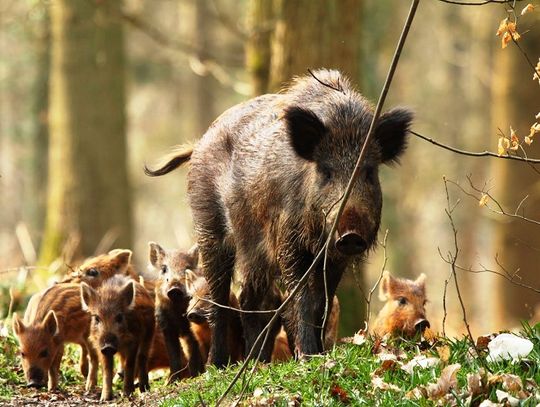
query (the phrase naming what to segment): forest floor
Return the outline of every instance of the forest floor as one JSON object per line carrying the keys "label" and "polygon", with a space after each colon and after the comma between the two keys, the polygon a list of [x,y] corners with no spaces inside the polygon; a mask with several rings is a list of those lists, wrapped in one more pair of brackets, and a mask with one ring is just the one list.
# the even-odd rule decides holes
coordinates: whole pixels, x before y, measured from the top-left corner
{"label": "forest floor", "polygon": [[[332,351],[305,361],[291,361],[257,366],[252,377],[248,380],[250,370],[231,390],[223,405],[258,406],[341,406],[345,405],[416,406],[450,405],[461,406],[537,406],[540,402],[540,323],[533,327],[525,325],[519,335],[531,341],[534,347],[527,357],[518,360],[489,361],[487,344],[494,336],[476,338],[476,350],[466,338],[454,339],[433,336],[420,342],[404,341],[389,343],[358,335],[336,346]],[[170,385],[166,385],[166,372],[152,374],[151,391],[143,394],[136,392],[131,398],[121,397],[121,381],[115,383],[115,402],[99,404],[99,389],[85,395],[83,380],[78,370],[79,349],[69,346],[62,365],[60,390],[51,394],[46,391],[26,388],[15,339],[5,328],[0,333],[0,405],[26,406],[31,405],[63,406],[102,405],[131,406],[213,406],[239,370],[238,364],[222,371],[211,367],[201,376]]]}

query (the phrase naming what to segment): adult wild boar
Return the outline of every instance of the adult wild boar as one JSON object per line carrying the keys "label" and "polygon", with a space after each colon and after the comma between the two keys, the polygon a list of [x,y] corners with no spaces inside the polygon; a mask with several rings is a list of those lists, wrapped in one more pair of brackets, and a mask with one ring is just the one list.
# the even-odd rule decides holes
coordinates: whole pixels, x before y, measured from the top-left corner
{"label": "adult wild boar", "polygon": [[[311,76],[297,78],[282,93],[263,95],[231,108],[218,118],[192,150],[176,150],[156,170],[145,169],[150,176],[163,175],[191,159],[188,177],[188,192],[204,274],[208,280],[212,301],[227,304],[233,268],[242,276],[240,302],[242,310],[260,310],[280,303],[271,287],[275,276],[281,275],[286,289],[291,292],[327,239],[329,231],[373,117],[373,106],[358,93],[338,71],[318,70]],[[361,176],[355,184],[340,221],[328,253],[326,296],[322,263],[312,274],[308,283],[284,312],[284,324],[297,356],[322,352],[321,331],[326,299],[332,299],[343,272],[354,256],[362,256],[375,244],[381,216],[382,197],[378,174],[378,165],[394,163],[404,151],[412,114],[408,109],[398,108],[381,115],[361,168]],[[225,365],[230,357],[226,342],[229,310],[214,305],[212,319],[212,340],[210,362],[219,366]],[[264,313],[242,314],[247,350],[251,347],[271,316]],[[273,340],[269,340],[261,355],[266,362],[270,359]]]}

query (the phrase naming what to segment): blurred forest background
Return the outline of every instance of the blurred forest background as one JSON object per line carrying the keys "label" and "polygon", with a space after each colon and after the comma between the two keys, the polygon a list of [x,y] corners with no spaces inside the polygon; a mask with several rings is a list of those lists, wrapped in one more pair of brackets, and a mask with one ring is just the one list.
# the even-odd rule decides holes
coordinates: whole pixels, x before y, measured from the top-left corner
{"label": "blurred forest background", "polygon": [[[382,86],[409,3],[392,0],[76,0],[0,0],[0,317],[6,317],[11,287],[17,308],[23,305],[27,295],[61,277],[82,258],[116,248],[131,248],[139,271],[146,268],[149,240],[167,247],[189,248],[194,239],[186,198],[185,168],[154,180],[143,175],[143,164],[152,164],[175,144],[197,141],[214,118],[230,106],[258,94],[277,91],[284,81],[315,67],[341,68],[367,97],[375,102]],[[472,190],[468,177],[478,189],[486,189],[509,212],[540,220],[540,174],[535,166],[503,159],[466,157],[438,148],[412,135],[402,165],[381,170],[384,206],[380,240],[388,228],[387,269],[399,276],[415,277],[423,272],[428,276],[428,316],[435,330],[443,328],[443,293],[452,268],[443,260],[454,247],[453,232],[445,211],[447,204],[443,175],[473,193],[474,197],[448,183],[451,205],[460,200],[452,214],[457,230],[459,277],[468,318],[475,335],[518,326],[520,320],[533,318],[540,298],[538,291],[521,288],[508,279],[540,289],[540,225],[525,220],[492,212],[496,203],[490,198],[486,207],[478,205],[482,192]],[[508,16],[509,5],[459,6],[433,0],[422,1],[385,107],[409,105],[417,112],[413,130],[467,151],[496,151],[501,132],[510,138],[510,125],[522,141],[540,110],[540,87],[533,80],[533,66],[540,55],[540,8],[519,18],[520,49],[512,43],[504,50],[496,33],[500,21]],[[362,326],[364,301],[357,283],[371,287],[381,270],[384,252],[380,247],[362,268],[346,275],[339,293],[344,308],[342,334],[350,334]],[[446,333],[464,332],[460,305],[452,282],[448,286]],[[537,141],[523,150],[530,157],[540,157]],[[375,297],[373,309],[381,307]]]}

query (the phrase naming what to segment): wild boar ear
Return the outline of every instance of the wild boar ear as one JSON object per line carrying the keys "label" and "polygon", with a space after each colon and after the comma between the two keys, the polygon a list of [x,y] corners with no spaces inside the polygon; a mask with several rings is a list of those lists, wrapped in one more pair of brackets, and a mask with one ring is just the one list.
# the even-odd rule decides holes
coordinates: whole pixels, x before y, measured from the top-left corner
{"label": "wild boar ear", "polygon": [[56,336],[59,332],[59,324],[55,313],[52,309],[47,314],[43,322],[43,325],[47,332],[52,336]]}
{"label": "wild boar ear", "polygon": [[388,300],[390,281],[391,276],[389,272],[385,270],[383,273],[380,283],[379,288],[379,299],[382,301],[386,301]]}
{"label": "wild boar ear", "polygon": [[380,116],[375,132],[375,137],[381,147],[382,163],[389,163],[398,162],[400,157],[407,147],[407,136],[413,117],[413,113],[409,110],[405,108],[396,108],[387,112]]}
{"label": "wild boar ear", "polygon": [[25,332],[26,327],[23,322],[18,316],[15,312],[12,317],[12,327],[13,331],[16,336],[19,336]]}
{"label": "wild boar ear", "polygon": [[158,244],[154,242],[149,242],[149,256],[150,264],[155,267],[157,267],[160,265],[161,261],[165,254],[164,249]]}
{"label": "wild boar ear", "polygon": [[136,288],[134,282],[135,281],[131,281],[120,291],[120,296],[127,307],[128,309],[132,309],[135,305],[136,292]]}
{"label": "wild boar ear", "polygon": [[123,272],[123,271],[127,270],[128,267],[130,263],[132,255],[132,251],[127,249],[117,249],[109,251],[111,252],[108,253],[113,256],[116,262],[116,267],[119,272]]}
{"label": "wild boar ear", "polygon": [[96,291],[90,286],[82,281],[80,288],[81,292],[81,305],[83,310],[87,311],[92,303],[95,302],[95,299],[97,295]]}
{"label": "wild boar ear", "polygon": [[297,106],[293,106],[286,109],[283,116],[286,124],[291,144],[295,152],[301,157],[309,161],[313,161],[315,150],[326,132],[325,126],[314,113],[306,109]]}
{"label": "wild boar ear", "polygon": [[189,250],[187,254],[192,259],[193,263],[193,267],[195,268],[198,266],[199,254],[199,249],[197,244],[194,244]]}

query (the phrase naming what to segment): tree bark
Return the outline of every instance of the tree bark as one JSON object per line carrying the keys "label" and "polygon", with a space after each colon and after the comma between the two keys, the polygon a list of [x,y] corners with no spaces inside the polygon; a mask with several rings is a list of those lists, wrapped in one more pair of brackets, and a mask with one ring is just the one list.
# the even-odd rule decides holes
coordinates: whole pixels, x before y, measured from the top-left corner
{"label": "tree bark", "polygon": [[124,70],[125,72],[123,29],[116,13],[122,5],[119,1],[55,0],[50,3],[52,46],[50,85],[50,108],[49,123],[50,139],[49,162],[49,185],[45,235],[41,250],[40,259],[42,263],[48,263],[57,258],[68,241],[80,241],[75,252],[77,256],[88,256],[94,254],[98,245],[106,237],[118,247],[130,247],[132,230],[130,189],[128,179],[127,168]]}
{"label": "tree bark", "polygon": [[[507,49],[496,49],[495,74],[495,82],[493,86],[493,146],[497,141],[496,135],[500,128],[508,137],[510,132],[509,127],[513,127],[522,141],[535,121],[535,116],[540,109],[540,87],[532,79],[533,71],[515,45],[510,43]],[[493,256],[497,255],[504,266],[512,273],[519,268],[519,275],[524,283],[540,288],[537,268],[540,261],[540,226],[517,219],[500,216],[495,219],[495,240]],[[529,218],[540,220],[540,196],[537,192],[540,185],[540,175],[527,164],[496,160],[493,166],[493,184],[496,189],[492,192],[509,212],[513,212],[525,196],[530,196],[522,205],[519,213]],[[502,279],[498,279],[496,298],[493,304],[500,316],[499,327],[517,326],[520,320],[529,318],[540,301],[540,296],[536,293],[516,286]],[[524,34],[518,43],[535,63],[540,51],[540,37],[531,33]],[[531,146],[523,146],[529,157],[540,157],[540,139],[537,135]],[[540,24],[540,20],[536,18],[534,24]],[[521,31],[525,28],[517,27]]]}

